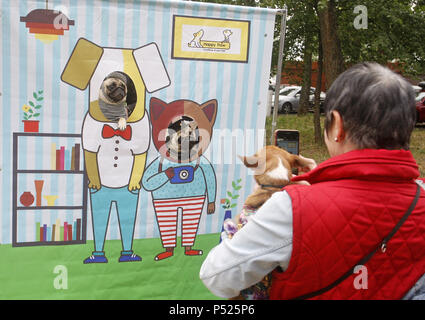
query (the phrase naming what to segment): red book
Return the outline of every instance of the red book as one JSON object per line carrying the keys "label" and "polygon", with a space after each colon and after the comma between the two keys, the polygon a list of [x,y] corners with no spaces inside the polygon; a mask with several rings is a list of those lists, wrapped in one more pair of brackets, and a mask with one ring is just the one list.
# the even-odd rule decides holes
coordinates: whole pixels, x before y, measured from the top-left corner
{"label": "red book", "polygon": [[64,222],[64,241],[68,241],[68,223],[66,222]]}
{"label": "red book", "polygon": [[59,148],[58,150],[57,148],[56,153],[56,170],[60,170],[60,156],[61,158],[60,153],[61,153]]}
{"label": "red book", "polygon": [[68,241],[72,241],[73,240],[72,237],[72,224],[68,224]]}
{"label": "red book", "polygon": [[60,170],[64,170],[65,158],[65,148],[66,147],[62,146],[60,148]]}
{"label": "red book", "polygon": [[40,227],[40,241],[44,241],[44,227]]}

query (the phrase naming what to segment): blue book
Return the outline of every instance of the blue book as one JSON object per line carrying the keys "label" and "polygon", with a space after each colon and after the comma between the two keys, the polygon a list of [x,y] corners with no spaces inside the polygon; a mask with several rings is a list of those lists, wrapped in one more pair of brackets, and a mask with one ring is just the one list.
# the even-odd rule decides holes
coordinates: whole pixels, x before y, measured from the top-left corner
{"label": "blue book", "polygon": [[64,166],[64,170],[71,170],[71,155],[70,150],[67,150],[66,148],[64,155],[65,159],[64,159],[65,161]]}
{"label": "blue book", "polygon": [[51,241],[52,240],[51,237],[51,227],[47,227],[47,241]]}
{"label": "blue book", "polygon": [[78,239],[77,238],[77,223],[78,222],[74,221],[73,228],[73,232],[72,239],[75,240],[80,240]]}
{"label": "blue book", "polygon": [[45,223],[43,226],[43,240],[46,241],[47,241],[47,226]]}

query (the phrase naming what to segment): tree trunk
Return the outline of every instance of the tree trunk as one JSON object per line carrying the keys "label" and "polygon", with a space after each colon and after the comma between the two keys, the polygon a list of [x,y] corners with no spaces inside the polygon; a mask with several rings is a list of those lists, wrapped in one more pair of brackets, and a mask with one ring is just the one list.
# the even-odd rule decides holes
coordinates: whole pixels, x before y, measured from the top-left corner
{"label": "tree trunk", "polygon": [[312,47],[314,27],[312,24],[312,20],[314,16],[313,6],[309,3],[307,3],[305,15],[304,28],[304,61],[303,80],[300,98],[299,104],[298,115],[302,115],[307,113],[310,108],[310,100],[311,80],[312,58]]}
{"label": "tree trunk", "polygon": [[323,53],[322,42],[319,33],[319,37],[318,60],[318,72],[317,77],[315,97],[314,104],[314,126],[315,144],[322,144],[323,142],[321,125],[320,118],[320,96],[322,84],[323,64]]}
{"label": "tree trunk", "polygon": [[[298,115],[302,115],[306,114],[310,106],[310,100],[309,102],[310,96],[311,80],[312,58],[312,43],[311,45],[312,40],[310,34],[307,35],[305,39],[304,60],[303,80],[300,99],[298,113]],[[309,31],[306,32],[310,33]]]}
{"label": "tree trunk", "polygon": [[344,66],[343,59],[338,31],[337,22],[335,0],[328,0],[325,7],[319,9],[319,16],[321,35],[323,50],[323,56],[324,70],[326,77],[326,87],[329,89],[334,80],[344,71]]}

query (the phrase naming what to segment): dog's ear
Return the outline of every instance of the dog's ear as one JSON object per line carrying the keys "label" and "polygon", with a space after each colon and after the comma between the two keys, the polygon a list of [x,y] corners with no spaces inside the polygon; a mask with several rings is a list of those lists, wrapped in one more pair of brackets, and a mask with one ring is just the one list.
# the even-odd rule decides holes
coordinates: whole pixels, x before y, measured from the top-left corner
{"label": "dog's ear", "polygon": [[291,155],[291,166],[295,168],[303,168],[307,169],[307,171],[313,170],[317,165],[315,161],[313,159],[305,158],[301,156],[295,155]]}
{"label": "dog's ear", "polygon": [[211,128],[214,124],[216,119],[217,111],[217,105],[218,103],[216,99],[211,99],[213,100],[210,100],[201,105],[201,108],[209,121],[211,125]]}
{"label": "dog's ear", "polygon": [[244,164],[247,168],[256,169],[259,165],[259,159],[258,157],[254,155],[255,156],[240,156],[238,155],[239,158]]}
{"label": "dog's ear", "polygon": [[152,97],[150,100],[150,113],[152,120],[157,120],[168,105],[168,104],[158,98]]}
{"label": "dog's ear", "polygon": [[81,90],[85,90],[87,87],[92,77],[103,54],[103,48],[83,38],[80,38],[75,46],[73,51],[67,63],[61,76],[62,81]]}

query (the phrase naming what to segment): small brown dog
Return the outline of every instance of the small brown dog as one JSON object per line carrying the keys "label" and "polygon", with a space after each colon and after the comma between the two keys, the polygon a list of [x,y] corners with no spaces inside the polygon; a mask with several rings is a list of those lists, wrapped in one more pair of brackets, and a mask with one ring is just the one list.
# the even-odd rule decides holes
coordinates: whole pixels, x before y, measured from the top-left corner
{"label": "small brown dog", "polygon": [[[254,171],[254,176],[257,186],[253,193],[247,197],[241,214],[237,215],[235,221],[229,219],[224,222],[225,235],[230,238],[241,228],[248,222],[250,217],[276,192],[282,190],[282,188],[291,183],[293,168],[298,168],[302,171],[306,171],[314,169],[317,166],[314,160],[291,154],[285,150],[275,146],[266,146],[251,157],[238,157],[243,161],[244,165]],[[271,276],[267,275],[262,281],[246,289],[241,291],[240,295],[230,300],[259,300],[268,299],[271,282]]]}
{"label": "small brown dog", "polygon": [[314,160],[305,158],[301,156],[291,154],[285,150],[275,146],[266,146],[251,157],[240,157],[246,167],[251,168],[254,172],[254,179],[259,187],[246,199],[245,206],[257,209],[272,196],[272,194],[280,190],[285,186],[289,184],[292,178],[292,168],[298,168],[302,171],[310,170],[317,166]]}

